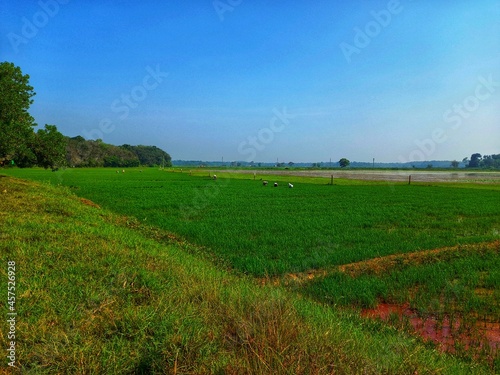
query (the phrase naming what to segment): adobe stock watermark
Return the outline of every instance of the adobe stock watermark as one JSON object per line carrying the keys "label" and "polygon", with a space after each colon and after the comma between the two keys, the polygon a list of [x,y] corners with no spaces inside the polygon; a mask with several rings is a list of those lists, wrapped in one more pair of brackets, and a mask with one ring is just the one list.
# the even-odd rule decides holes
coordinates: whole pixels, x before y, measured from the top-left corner
{"label": "adobe stock watermark", "polygon": [[39,30],[45,27],[49,22],[53,18],[60,12],[60,5],[68,4],[70,0],[41,0],[37,2],[39,9],[30,18],[24,17],[21,18],[22,24],[20,34],[12,32],[8,33],[7,37],[15,53],[19,53],[19,48],[22,44],[26,44],[38,34]]}
{"label": "adobe stock watermark", "polygon": [[397,15],[403,11],[403,6],[399,0],[390,0],[387,4],[386,8],[379,11],[371,11],[370,13],[373,19],[367,22],[363,28],[357,27],[354,28],[354,35],[352,44],[345,42],[340,43],[339,46],[347,62],[351,63],[353,54],[360,54],[362,50],[369,46],[372,40],[378,36],[382,31],[384,29],[388,27],[392,20],[393,16]]}
{"label": "adobe stock watermark", "polygon": [[421,140],[417,139],[415,142],[416,148],[410,152],[407,158],[400,156],[399,160],[404,163],[414,161],[423,161],[428,160],[436,150],[439,145],[445,142],[449,139],[448,133],[451,131],[456,131],[463,125],[463,120],[471,117],[473,113],[481,107],[481,103],[486,101],[492,97],[500,86],[500,82],[496,82],[491,74],[486,78],[478,76],[478,83],[473,93],[462,100],[461,102],[453,104],[453,106],[445,111],[442,116],[445,123],[452,124],[448,128],[438,127],[433,130],[431,137]]}
{"label": "adobe stock watermark", "polygon": [[468,119],[472,113],[479,109],[481,103],[487,100],[495,93],[496,89],[500,87],[500,82],[495,82],[491,73],[487,79],[482,76],[477,77],[479,82],[475,89],[474,94],[467,97],[460,104],[454,104],[452,108],[444,112],[443,117],[444,121],[452,124],[451,129],[454,130],[458,130],[461,126],[464,119]]}
{"label": "adobe stock watermark", "polygon": [[182,220],[193,220],[203,211],[207,210],[221,193],[223,188],[229,185],[230,181],[230,178],[215,178],[215,174],[214,177],[210,177],[211,181],[204,185],[203,187],[199,187],[195,189],[191,203],[188,205],[184,205],[180,208]]}
{"label": "adobe stock watermark", "polygon": [[16,306],[16,261],[7,261],[7,273],[8,277],[7,286],[7,323],[9,327],[8,333],[5,337],[10,341],[7,341],[8,348],[6,348],[7,352],[8,365],[11,367],[16,367],[16,352],[17,348],[16,335],[17,313]]}
{"label": "adobe stock watermark", "polygon": [[[267,145],[273,141],[276,133],[282,132],[290,122],[290,119],[297,117],[288,113],[285,106],[282,111],[273,108],[273,116],[270,121],[269,126],[258,131],[257,136],[250,136],[238,146],[238,150],[241,155],[248,155],[247,161],[249,162],[255,159],[258,151],[263,151]],[[216,178],[213,176],[210,181],[202,187],[195,189],[192,201],[189,205],[185,205],[181,207],[181,215],[184,220],[195,220],[200,213],[209,209],[218,196],[221,194],[223,189],[230,184],[230,177],[224,178]]]}
{"label": "adobe stock watermark", "polygon": [[239,155],[247,156],[246,161],[249,162],[254,161],[258,153],[263,151],[267,145],[273,142],[275,138],[275,134],[283,131],[289,124],[291,119],[295,118],[297,116],[288,114],[285,106],[281,112],[274,108],[273,111],[274,115],[270,121],[269,126],[258,131],[257,135],[250,136],[244,141],[239,144],[238,149]]}
{"label": "adobe stock watermark", "polygon": [[212,4],[221,22],[224,21],[224,14],[227,12],[233,12],[236,7],[240,5],[243,1],[244,0],[213,0]]}
{"label": "adobe stock watermark", "polygon": [[[145,67],[147,74],[145,75],[140,83],[132,88],[129,92],[120,94],[122,95],[113,101],[110,106],[110,111],[116,114],[119,120],[125,120],[129,115],[131,110],[137,108],[147,97],[149,92],[154,90],[162,83],[164,79],[168,77],[168,73],[160,70],[159,64],[158,63],[154,69],[150,66]],[[113,132],[117,127],[111,118],[104,118],[100,120],[98,127],[91,130],[83,130],[82,132],[85,139],[103,139],[104,135]]]}

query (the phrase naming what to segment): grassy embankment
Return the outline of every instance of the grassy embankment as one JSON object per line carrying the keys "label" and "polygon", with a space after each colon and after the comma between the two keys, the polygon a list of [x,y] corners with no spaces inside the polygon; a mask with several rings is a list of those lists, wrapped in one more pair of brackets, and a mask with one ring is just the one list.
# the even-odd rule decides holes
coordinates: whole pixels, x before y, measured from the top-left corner
{"label": "grassy embankment", "polygon": [[[0,179],[1,274],[6,286],[7,261],[16,261],[16,309],[18,316],[16,331],[17,364],[23,374],[86,373],[112,374],[143,373],[294,373],[458,373],[487,372],[485,368],[440,355],[408,337],[298,297],[280,288],[269,286],[258,286],[248,278],[236,276],[190,254],[195,252],[188,243],[169,243],[158,234],[155,240],[134,229],[136,221],[93,206],[90,202],[73,196],[69,190],[4,177]],[[5,319],[1,337],[2,347],[7,347]],[[10,373],[5,357],[0,364],[0,371]]]}

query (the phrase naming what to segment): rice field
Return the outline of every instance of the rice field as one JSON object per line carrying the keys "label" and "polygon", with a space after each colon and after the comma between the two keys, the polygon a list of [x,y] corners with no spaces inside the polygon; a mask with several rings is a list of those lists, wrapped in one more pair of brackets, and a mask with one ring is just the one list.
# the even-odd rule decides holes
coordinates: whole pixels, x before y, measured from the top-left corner
{"label": "rice field", "polygon": [[[12,170],[15,175],[48,181],[66,186],[77,194],[113,211],[136,218],[143,224],[152,225],[171,232],[203,247],[210,253],[237,270],[256,276],[273,276],[363,261],[372,258],[455,245],[491,241],[500,238],[500,203],[498,185],[491,189],[456,189],[450,186],[362,183],[336,179],[332,186],[329,179],[316,180],[312,183],[298,177],[280,176],[272,180],[280,184],[277,189],[271,186],[264,187],[259,177],[239,176],[214,180],[208,176],[209,172],[204,175],[146,169],[131,169],[123,173],[108,169],[73,169],[54,173],[38,170]],[[287,188],[287,181],[294,183],[294,189]]]}
{"label": "rice field", "polygon": [[[433,316],[441,319],[459,315],[464,322],[479,322],[500,323],[500,245],[500,184],[493,182],[478,184],[428,181],[411,183],[395,181],[354,180],[335,178],[332,186],[330,178],[319,176],[295,176],[291,173],[276,175],[218,171],[216,180],[209,170],[192,170],[140,168],[115,171],[111,169],[70,169],[53,173],[42,170],[7,170],[6,174],[44,181],[53,185],[60,185],[102,207],[126,216],[137,226],[162,229],[179,240],[196,244],[199,254],[208,258],[220,267],[253,276],[260,280],[281,283],[297,293],[332,306],[354,307],[360,309],[372,308],[381,303],[404,305],[420,316]],[[486,356],[493,361],[498,361],[497,348]],[[283,282],[298,278],[301,282]],[[265,187],[261,179],[270,181]],[[295,186],[288,189],[288,181]]]}
{"label": "rice field", "polygon": [[[443,354],[412,336],[362,317],[354,311],[334,308],[297,294],[291,289],[262,284],[258,280],[225,270],[199,257],[193,244],[185,242],[168,242],[173,235],[156,227],[147,227],[130,217],[124,217],[102,208],[88,199],[75,196],[70,190],[0,175],[0,221],[1,227],[0,258],[3,265],[15,263],[16,324],[14,332],[7,321],[2,322],[0,345],[8,349],[9,358],[0,362],[0,374],[223,374],[413,374],[417,373],[462,374],[489,374],[496,369],[495,364]],[[7,280],[7,266],[0,272],[3,280]]]}

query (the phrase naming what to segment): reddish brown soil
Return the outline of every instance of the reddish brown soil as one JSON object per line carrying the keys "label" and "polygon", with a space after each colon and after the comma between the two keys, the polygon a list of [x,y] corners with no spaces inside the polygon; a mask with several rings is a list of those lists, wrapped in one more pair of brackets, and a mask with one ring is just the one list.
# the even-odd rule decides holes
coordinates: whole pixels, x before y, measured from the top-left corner
{"label": "reddish brown soil", "polygon": [[373,309],[365,309],[360,313],[363,317],[375,319],[379,319],[386,322],[392,319],[395,319],[400,322],[408,322],[414,331],[426,341],[430,341],[436,344],[440,350],[448,352],[455,352],[458,345],[465,350],[472,350],[483,349],[487,344],[493,353],[497,352],[500,347],[500,323],[482,322],[478,321],[472,324],[464,324],[462,318],[454,318],[452,321],[448,316],[441,319],[431,316],[424,318],[420,316],[406,304],[404,305],[382,303]]}

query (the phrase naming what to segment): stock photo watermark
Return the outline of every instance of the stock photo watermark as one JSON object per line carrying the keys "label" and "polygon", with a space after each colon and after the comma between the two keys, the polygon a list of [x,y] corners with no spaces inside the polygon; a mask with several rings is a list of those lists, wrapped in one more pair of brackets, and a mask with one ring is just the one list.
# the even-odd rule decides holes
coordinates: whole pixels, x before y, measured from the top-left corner
{"label": "stock photo watermark", "polygon": [[7,306],[8,310],[7,315],[7,324],[8,328],[7,339],[8,339],[7,343],[8,347],[6,348],[7,352],[7,357],[9,367],[15,367],[16,361],[16,320],[17,316],[16,305],[16,265],[15,261],[7,261]]}
{"label": "stock photo watermark", "polygon": [[239,154],[243,156],[247,156],[246,161],[249,162],[255,160],[258,153],[264,151],[267,145],[273,142],[275,138],[275,134],[282,132],[290,123],[290,119],[297,117],[294,115],[290,115],[287,111],[285,106],[281,112],[275,108],[273,110],[274,115],[271,119],[268,127],[263,128],[258,131],[256,135],[249,136],[247,139],[239,144],[238,149]]}
{"label": "stock photo watermark", "polygon": [[213,177],[211,177],[212,182],[208,183],[204,186],[196,189],[194,193],[192,201],[190,205],[183,205],[181,208],[181,216],[183,220],[191,220],[195,218],[201,211],[208,209],[214,200],[221,194],[221,190],[225,187],[230,183],[230,178],[217,179],[215,174]]}
{"label": "stock photo watermark", "polygon": [[430,138],[426,138],[422,140],[418,139],[414,142],[417,147],[409,153],[407,158],[400,156],[399,160],[403,163],[415,161],[424,161],[433,155],[439,145],[444,143],[450,138],[449,131],[456,131],[462,126],[464,119],[470,118],[472,114],[480,108],[482,103],[486,101],[492,97],[500,86],[500,82],[496,82],[491,74],[486,78],[480,75],[478,78],[478,83],[475,88],[473,94],[466,97],[458,103],[453,104],[450,108],[445,111],[442,116],[445,123],[451,124],[449,128],[437,127],[433,130]]}
{"label": "stock photo watermark", "polygon": [[353,54],[360,54],[362,50],[369,46],[372,40],[378,36],[384,29],[388,27],[393,19],[393,17],[399,14],[403,11],[403,6],[399,0],[390,0],[387,4],[386,8],[378,11],[371,10],[370,14],[373,20],[368,21],[362,28],[358,27],[354,27],[354,35],[352,43],[343,42],[339,44],[339,46],[347,62],[351,63]]}
{"label": "stock photo watermark", "polygon": [[496,89],[500,87],[500,82],[495,82],[491,73],[487,79],[482,76],[478,77],[479,82],[475,89],[474,94],[467,97],[461,102],[463,103],[454,104],[452,108],[444,112],[443,117],[444,121],[448,123],[452,123],[451,129],[458,130],[461,126],[464,119],[468,119],[472,113],[479,109],[481,103],[487,100],[495,93]]}
{"label": "stock photo watermark", "polygon": [[[239,154],[247,157],[246,161],[250,162],[254,160],[258,153],[264,151],[267,145],[273,142],[276,134],[284,131],[286,127],[290,124],[290,119],[297,117],[288,113],[285,106],[281,111],[275,108],[273,110],[273,115],[269,122],[269,126],[259,130],[256,135],[249,136],[247,139],[239,144],[238,149]],[[196,189],[192,201],[190,205],[186,205],[181,208],[181,215],[184,220],[193,220],[202,211],[208,209],[213,202],[221,193],[222,189],[230,183],[230,178],[218,179],[215,175],[211,177],[212,181],[204,186]]]}
{"label": "stock photo watermark", "polygon": [[[168,73],[160,70],[160,66],[158,63],[155,68],[147,65],[146,70],[147,74],[142,79],[141,83],[133,87],[129,92],[120,94],[122,95],[113,101],[110,106],[110,111],[117,115],[118,120],[125,120],[129,115],[131,110],[137,108],[142,101],[146,100],[148,93],[154,90],[168,77]],[[109,118],[104,118],[100,120],[98,127],[91,130],[82,130],[83,136],[87,139],[103,139],[104,135],[112,133],[117,128],[113,120]]]}
{"label": "stock photo watermark", "polygon": [[45,27],[49,22],[53,18],[58,14],[62,5],[68,4],[70,0],[41,0],[37,2],[39,9],[30,17],[22,17],[21,21],[22,23],[19,33],[11,32],[6,35],[15,53],[19,52],[19,47],[26,44],[38,34],[39,30]]}
{"label": "stock photo watermark", "polygon": [[240,5],[243,1],[244,0],[226,0],[222,1],[220,0],[216,0],[212,2],[212,4],[221,22],[224,21],[225,17],[224,14],[227,12],[233,12],[236,7]]}

